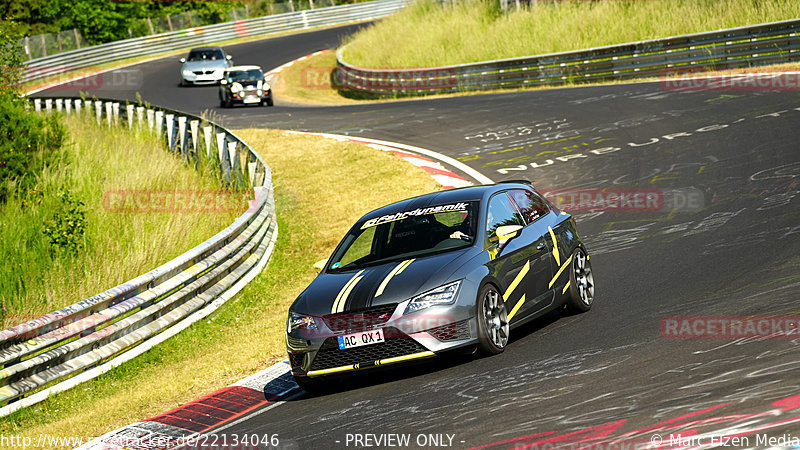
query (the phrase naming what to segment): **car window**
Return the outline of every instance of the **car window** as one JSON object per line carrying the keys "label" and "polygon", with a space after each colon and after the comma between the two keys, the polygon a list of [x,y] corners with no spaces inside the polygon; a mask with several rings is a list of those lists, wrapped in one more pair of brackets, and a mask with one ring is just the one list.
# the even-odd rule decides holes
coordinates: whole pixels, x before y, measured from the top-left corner
{"label": "car window", "polygon": [[350,246],[348,251],[345,253],[340,261],[340,264],[345,266],[361,259],[365,258],[371,254],[372,250],[372,244],[376,228],[374,227],[368,229],[357,237],[355,239]]}
{"label": "car window", "polygon": [[549,207],[544,199],[534,192],[523,189],[516,189],[509,192],[510,195],[518,207],[527,223],[531,223],[549,213]]}
{"label": "car window", "polygon": [[525,223],[520,213],[507,194],[504,192],[494,196],[490,199],[487,211],[487,218],[486,231],[487,237],[491,239],[496,236],[496,231],[498,227],[506,225],[517,225],[524,226]]}
{"label": "car window", "polygon": [[228,77],[228,82],[258,81],[263,80],[263,74],[261,70],[255,69],[249,70],[238,70],[229,72]]}
{"label": "car window", "polygon": [[477,229],[475,219],[479,206],[479,202],[471,201],[417,208],[388,215],[376,217],[360,222],[352,229],[330,260],[329,270],[344,270],[360,268],[369,265],[425,256],[431,254],[466,248],[474,244]]}
{"label": "car window", "polygon": [[187,59],[189,61],[221,60],[225,59],[221,50],[201,50],[199,51],[190,51],[189,55]]}

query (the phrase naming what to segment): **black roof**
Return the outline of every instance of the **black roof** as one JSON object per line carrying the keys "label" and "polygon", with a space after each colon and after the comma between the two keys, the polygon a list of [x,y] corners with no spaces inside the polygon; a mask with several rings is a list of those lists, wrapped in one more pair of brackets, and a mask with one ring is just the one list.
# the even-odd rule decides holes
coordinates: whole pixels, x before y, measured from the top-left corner
{"label": "black roof", "polygon": [[387,205],[372,211],[364,215],[359,221],[376,217],[393,214],[400,212],[433,206],[480,200],[496,192],[514,187],[515,184],[522,188],[532,188],[530,182],[524,181],[522,182],[510,181],[496,184],[473,186],[434,192],[411,198]]}

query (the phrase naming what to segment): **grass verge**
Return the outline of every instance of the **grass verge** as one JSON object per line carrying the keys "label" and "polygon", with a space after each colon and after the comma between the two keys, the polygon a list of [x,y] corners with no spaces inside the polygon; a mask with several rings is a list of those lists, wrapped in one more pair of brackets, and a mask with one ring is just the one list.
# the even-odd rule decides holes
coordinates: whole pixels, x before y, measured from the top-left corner
{"label": "grass verge", "polygon": [[[312,105],[347,105],[367,102],[394,101],[409,101],[492,93],[498,93],[517,92],[614,84],[620,84],[653,81],[660,81],[657,77],[605,82],[582,83],[559,86],[545,86],[496,90],[473,91],[469,92],[428,95],[421,97],[380,98],[364,95],[356,99],[353,95],[345,96],[331,84],[331,75],[336,66],[335,52],[325,52],[296,63],[280,72],[273,82],[274,97],[291,102]],[[712,71],[694,74],[698,76],[708,75],[709,76],[751,73],[790,72],[800,71],[800,62],[775,65],[733,69],[725,71]]]}
{"label": "grass verge", "polygon": [[[0,326],[5,329],[92,296],[144,273],[172,259],[205,240],[230,224],[247,207],[223,208],[218,213],[206,214],[190,211],[172,214],[153,202],[175,191],[209,192],[222,199],[230,198],[227,192],[221,191],[223,185],[207,166],[198,170],[186,164],[182,158],[165,150],[161,140],[146,130],[129,130],[121,126],[110,132],[107,126],[74,116],[62,116],[69,136],[64,145],[65,160],[44,170],[29,191],[19,196],[11,196],[5,204],[0,204],[0,251],[5,257],[0,273],[0,300],[4,306]],[[136,196],[142,209],[116,208],[108,201],[115,192],[130,200]],[[74,247],[65,249],[64,241]]]}
{"label": "grass verge", "polygon": [[439,2],[435,0],[418,0],[407,8],[351,36],[344,54],[346,62],[360,67],[389,68],[433,67],[574,50],[651,39],[795,18],[800,17],[800,3],[795,0],[765,0],[761,1],[713,0],[614,1],[594,2],[535,2],[535,6],[505,13],[499,10],[497,0],[471,0],[460,2]]}
{"label": "grass verge", "polygon": [[359,145],[312,136],[290,135],[282,132],[248,129],[236,133],[253,146],[273,169],[280,237],[267,269],[215,314],[136,359],[92,381],[0,420],[0,434],[7,436],[96,436],[108,431],[158,414],[198,398],[285,358],[284,330],[287,307],[314,277],[313,263],[329,255],[340,238],[360,215],[384,204],[437,189],[435,182],[423,171],[394,156]]}

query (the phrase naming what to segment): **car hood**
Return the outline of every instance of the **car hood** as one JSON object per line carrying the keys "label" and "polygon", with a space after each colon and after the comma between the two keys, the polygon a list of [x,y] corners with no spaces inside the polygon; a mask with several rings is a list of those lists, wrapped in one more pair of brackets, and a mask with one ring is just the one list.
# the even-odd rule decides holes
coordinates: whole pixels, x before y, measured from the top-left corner
{"label": "car hood", "polygon": [[184,63],[181,70],[189,70],[193,71],[198,70],[210,70],[223,69],[228,67],[226,60],[204,60],[202,61],[193,61]]}
{"label": "car hood", "polygon": [[469,248],[421,258],[398,261],[357,270],[328,273],[321,273],[298,298],[292,308],[296,312],[318,316],[339,312],[356,311],[373,306],[402,302],[410,298],[446,283],[456,270],[467,260],[472,252]]}

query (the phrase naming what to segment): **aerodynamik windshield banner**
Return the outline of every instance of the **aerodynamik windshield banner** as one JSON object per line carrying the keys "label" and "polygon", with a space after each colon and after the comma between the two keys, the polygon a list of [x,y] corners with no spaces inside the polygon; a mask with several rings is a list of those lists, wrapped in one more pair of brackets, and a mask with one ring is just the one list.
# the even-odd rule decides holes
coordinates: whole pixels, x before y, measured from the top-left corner
{"label": "aerodynamik windshield banner", "polygon": [[394,214],[386,215],[366,221],[361,228],[362,230],[367,228],[381,224],[404,219],[410,216],[419,216],[444,212],[453,211],[463,211],[467,209],[469,203],[454,203],[456,204],[451,204],[412,210],[412,211],[401,212]]}

